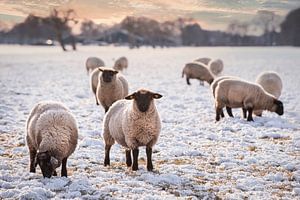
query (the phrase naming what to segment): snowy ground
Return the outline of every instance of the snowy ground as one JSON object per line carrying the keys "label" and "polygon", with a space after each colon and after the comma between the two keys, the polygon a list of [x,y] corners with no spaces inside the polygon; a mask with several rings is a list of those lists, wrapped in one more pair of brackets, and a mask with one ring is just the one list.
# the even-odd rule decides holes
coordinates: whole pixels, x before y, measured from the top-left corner
{"label": "snowy ground", "polygon": [[[300,199],[300,89],[300,49],[287,47],[273,48],[233,48],[229,47],[201,48],[181,48],[159,49],[146,48],[129,50],[125,47],[79,47],[79,51],[63,53],[58,47],[34,47],[0,46],[0,198],[43,199],[51,198],[112,199],[182,199],[220,198],[225,199],[269,199],[273,198]],[[111,167],[103,167],[104,151],[102,137],[102,122],[104,111],[101,107],[97,107],[89,85],[89,79],[86,73],[84,64],[87,56],[99,56],[110,66],[118,56],[127,56],[129,60],[129,67],[125,75],[130,85],[130,92],[142,87],[161,93],[165,97],[156,101],[162,122],[162,131],[158,142],[154,149],[153,157],[155,172],[147,172],[145,164],[145,149],[140,152],[140,170],[134,173],[124,165],[125,157],[123,149],[119,145],[114,145],[111,152]],[[263,118],[254,118],[255,122],[247,122],[241,118],[240,109],[234,110],[235,119],[227,117],[216,124],[212,96],[208,85],[202,87],[195,79],[190,87],[186,85],[185,80],[181,78],[181,71],[185,63],[203,56],[223,59],[225,66],[224,74],[239,76],[251,81],[263,70],[276,70],[283,79],[283,92],[280,99],[284,102],[285,114],[280,117],[273,113],[264,113]],[[43,179],[39,167],[36,174],[29,173],[29,156],[24,137],[25,122],[31,108],[40,100],[54,100],[62,102],[71,109],[77,119],[80,132],[79,146],[69,159],[68,166],[69,178],[54,177],[50,179]]]}

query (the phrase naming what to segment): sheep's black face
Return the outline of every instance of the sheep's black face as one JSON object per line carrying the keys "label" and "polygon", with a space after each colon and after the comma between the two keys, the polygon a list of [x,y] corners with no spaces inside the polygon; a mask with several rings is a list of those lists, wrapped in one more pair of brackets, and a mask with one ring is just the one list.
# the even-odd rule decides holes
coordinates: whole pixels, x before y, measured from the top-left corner
{"label": "sheep's black face", "polygon": [[276,104],[276,108],[275,112],[279,115],[283,115],[284,111],[283,103],[280,101],[275,99],[274,102],[275,106]]}
{"label": "sheep's black face", "polygon": [[108,83],[112,81],[114,77],[118,72],[119,71],[107,70],[103,70],[102,73],[102,77],[104,82]]}
{"label": "sheep's black face", "polygon": [[125,99],[130,100],[130,99],[134,99],[136,103],[139,110],[139,111],[144,112],[148,111],[150,105],[153,99],[158,99],[162,97],[163,96],[157,93],[153,93],[149,91],[145,90],[140,90],[126,97],[125,98]]}
{"label": "sheep's black face", "polygon": [[49,178],[51,177],[55,169],[54,168],[51,162],[51,157],[49,152],[47,151],[45,152],[40,152],[37,154],[36,161],[36,165],[38,164],[40,166],[43,176]]}

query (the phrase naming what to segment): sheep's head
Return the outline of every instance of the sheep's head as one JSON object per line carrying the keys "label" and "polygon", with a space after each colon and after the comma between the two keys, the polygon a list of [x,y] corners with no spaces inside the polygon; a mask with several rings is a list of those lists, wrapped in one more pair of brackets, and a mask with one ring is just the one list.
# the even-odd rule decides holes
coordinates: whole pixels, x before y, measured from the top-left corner
{"label": "sheep's head", "polygon": [[163,96],[157,93],[154,93],[150,91],[142,89],[135,92],[131,94],[124,98],[128,100],[134,100],[140,112],[146,112],[149,108],[150,105],[153,100],[154,99],[158,99],[162,97]]}
{"label": "sheep's head", "polygon": [[283,115],[284,111],[283,103],[280,101],[276,99],[274,99],[273,102],[272,110],[271,111],[275,112],[279,115]]}
{"label": "sheep's head", "polygon": [[45,151],[47,152],[38,152],[36,156],[35,166],[39,165],[41,169],[43,176],[49,178],[52,176],[56,168],[59,167],[60,164],[58,160],[52,156],[51,156],[49,151]]}
{"label": "sheep's head", "polygon": [[111,69],[102,68],[98,68],[102,73],[101,78],[104,82],[108,83],[114,81],[112,80],[116,79],[116,76],[115,76],[118,72],[118,71]]}

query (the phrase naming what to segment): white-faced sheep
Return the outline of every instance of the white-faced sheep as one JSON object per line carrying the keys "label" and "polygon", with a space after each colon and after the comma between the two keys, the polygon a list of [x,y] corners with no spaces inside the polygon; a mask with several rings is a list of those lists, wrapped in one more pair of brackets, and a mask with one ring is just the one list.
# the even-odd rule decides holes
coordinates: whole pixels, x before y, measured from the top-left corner
{"label": "white-faced sheep", "polygon": [[102,72],[98,77],[98,81],[97,88],[96,92],[97,102],[101,103],[105,110],[105,112],[107,112],[110,106],[116,101],[123,98],[128,95],[128,83],[124,77],[122,75],[118,74],[118,71],[108,68],[97,68]]}
{"label": "white-faced sheep", "polygon": [[[114,103],[104,117],[104,128],[103,126],[104,133],[103,137],[105,142],[105,157],[104,164],[105,166],[110,165],[110,159],[109,155],[111,147],[115,141],[126,148],[126,163],[128,167],[132,166],[132,170],[138,170],[138,162],[139,146],[146,146],[147,162],[147,167],[148,171],[153,171],[152,156],[152,148],[158,139],[161,128],[161,122],[153,99],[158,99],[162,97],[162,95],[145,90],[139,90],[128,96],[123,100],[120,100]],[[131,150],[133,157],[133,164],[131,157]],[[132,100],[134,101],[127,101]]]}
{"label": "white-faced sheep", "polygon": [[282,115],[284,111],[282,102],[278,100],[273,96],[265,91],[260,85],[253,83],[248,82],[241,80],[226,79],[219,82],[216,88],[215,93],[216,120],[219,121],[220,119],[221,111],[223,107],[227,106],[231,108],[245,108],[248,112],[248,116],[247,121],[253,121],[252,114],[253,110],[268,110],[272,112],[276,112],[278,115]]}
{"label": "white-faced sheep", "polygon": [[32,110],[27,121],[26,130],[27,134],[26,139],[30,154],[30,171],[35,173],[37,164],[40,166],[43,176],[49,178],[53,175],[57,176],[55,169],[62,165],[61,170],[61,176],[67,176],[67,159],[75,150],[77,144],[78,134],[78,130],[76,121],[74,117],[66,107],[59,103],[55,102],[39,102]]}
{"label": "white-faced sheep", "polygon": [[218,75],[223,71],[224,65],[222,60],[218,59],[214,60],[211,60],[208,65],[209,69],[212,73],[212,74],[217,75]]}
{"label": "white-faced sheep", "polygon": [[113,68],[114,69],[118,71],[123,71],[121,70],[127,69],[128,65],[128,59],[125,57],[120,57],[120,58],[116,60]]}
{"label": "white-faced sheep", "polygon": [[[259,75],[256,80],[256,83],[260,85],[264,88],[264,90],[273,95],[278,99],[280,97],[282,89],[282,81],[280,77],[277,72],[267,71],[269,72],[264,72]],[[262,110],[254,110],[254,114],[258,116],[262,116]]]}
{"label": "white-faced sheep", "polygon": [[100,58],[94,57],[88,57],[86,61],[86,67],[87,73],[88,73],[99,67],[105,66],[104,62]]}
{"label": "white-faced sheep", "polygon": [[190,84],[189,78],[190,79],[198,79],[200,82],[201,85],[201,81],[205,81],[209,83],[210,84],[213,82],[214,78],[213,76],[204,64],[197,62],[193,62],[191,63],[187,63],[183,69],[182,73],[182,77],[184,77],[185,74],[186,76],[186,81],[189,86]]}
{"label": "white-faced sheep", "polygon": [[202,58],[197,59],[194,61],[199,62],[205,64],[207,67],[208,65],[211,60],[211,58],[204,57]]}

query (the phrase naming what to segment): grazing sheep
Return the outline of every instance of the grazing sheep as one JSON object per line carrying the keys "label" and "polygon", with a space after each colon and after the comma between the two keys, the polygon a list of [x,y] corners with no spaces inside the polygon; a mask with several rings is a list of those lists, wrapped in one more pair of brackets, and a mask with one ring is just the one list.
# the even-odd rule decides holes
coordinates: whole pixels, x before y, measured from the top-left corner
{"label": "grazing sheep", "polygon": [[113,68],[114,69],[118,71],[122,71],[123,69],[127,69],[128,65],[128,59],[125,57],[121,57],[115,61],[115,64]]}
{"label": "grazing sheep", "polygon": [[[264,90],[273,95],[278,99],[280,97],[282,89],[282,81],[279,75],[275,72],[274,72],[268,71],[270,72],[264,72],[259,75],[256,80],[256,83],[260,85],[264,88]],[[262,116],[262,110],[254,110],[254,114],[257,116]]]}
{"label": "grazing sheep", "polygon": [[86,63],[86,67],[87,73],[88,73],[99,67],[105,66],[104,62],[100,58],[94,57],[89,57],[88,59],[87,57]]}
{"label": "grazing sheep", "polygon": [[195,62],[199,62],[205,64],[207,67],[208,65],[211,60],[211,58],[204,57],[202,58],[196,59]]}
{"label": "grazing sheep", "polygon": [[273,96],[266,92],[260,85],[253,83],[248,82],[241,80],[227,79],[220,81],[216,88],[215,93],[216,120],[219,121],[222,108],[225,106],[232,108],[237,108],[241,107],[246,109],[248,112],[248,116],[247,121],[253,121],[252,114],[253,110],[268,110],[272,112],[276,112],[278,115],[282,115],[284,111],[283,110],[283,106],[282,102],[278,100]]}
{"label": "grazing sheep", "polygon": [[50,178],[52,175],[57,176],[55,169],[62,165],[61,172],[61,176],[67,176],[67,159],[74,151],[77,144],[78,134],[78,130],[75,118],[66,107],[59,103],[55,102],[40,102],[32,110],[27,121],[26,132],[27,132],[26,139],[30,154],[30,172],[35,173],[37,164],[40,166],[43,176]]}
{"label": "grazing sheep", "polygon": [[[217,78],[216,78],[211,85],[211,89],[213,94],[214,99],[215,97],[215,90],[219,82],[226,79],[231,79],[240,80],[240,78],[239,77],[229,76],[222,76]],[[226,110],[229,116],[232,117],[233,117],[232,110],[230,107],[226,106]],[[221,117],[224,117],[224,113],[222,108],[221,115]],[[243,107],[244,118],[246,118],[245,113],[246,112],[244,108]]]}
{"label": "grazing sheep", "polygon": [[[138,170],[138,162],[139,146],[146,146],[147,162],[147,167],[148,171],[153,171],[152,156],[152,148],[157,141],[161,128],[161,122],[155,105],[153,99],[158,99],[162,97],[162,95],[145,90],[139,90],[128,96],[123,100],[120,100],[114,103],[104,117],[104,135],[103,135],[105,143],[105,157],[104,164],[105,166],[110,165],[110,160],[109,155],[111,147],[115,141],[126,148],[126,163],[128,167],[132,166],[132,170]],[[132,165],[131,150],[133,157],[133,163]],[[132,100],[134,101],[127,101]]]}
{"label": "grazing sheep", "polygon": [[96,91],[96,95],[97,101],[98,103],[99,101],[104,108],[106,113],[107,112],[110,106],[116,101],[123,98],[128,95],[128,83],[125,78],[121,75],[118,74],[118,71],[112,69],[106,68],[98,68],[102,73],[98,77],[98,83]]}
{"label": "grazing sheep", "polygon": [[208,65],[209,69],[212,73],[214,75],[219,75],[223,70],[224,64],[223,66],[223,61],[219,59],[215,59],[217,60],[211,60]]}
{"label": "grazing sheep", "polygon": [[186,81],[189,86],[191,84],[189,80],[190,79],[198,79],[200,82],[201,85],[201,81],[205,81],[209,83],[210,84],[213,82],[214,78],[212,74],[210,72],[205,66],[204,64],[197,62],[193,62],[191,63],[187,63],[184,68],[182,72],[182,76],[183,78],[185,73],[186,77]]}

